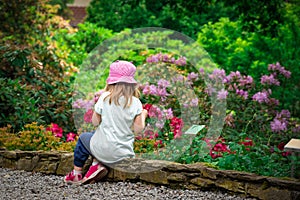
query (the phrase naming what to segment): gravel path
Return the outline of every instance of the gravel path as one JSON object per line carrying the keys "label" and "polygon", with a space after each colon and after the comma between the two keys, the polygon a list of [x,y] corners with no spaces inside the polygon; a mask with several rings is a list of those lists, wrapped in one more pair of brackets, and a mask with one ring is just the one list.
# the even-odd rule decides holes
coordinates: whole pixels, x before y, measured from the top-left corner
{"label": "gravel path", "polygon": [[106,200],[122,200],[129,199],[140,200],[138,199],[147,200],[159,200],[176,199],[193,200],[197,199],[206,200],[221,200],[234,199],[241,200],[243,198],[222,192],[213,192],[189,190],[175,190],[162,186],[153,186],[140,183],[118,182],[99,182],[99,183],[81,186],[68,185],[63,182],[63,176],[47,175],[43,174],[0,168],[0,200],[7,200],[24,199],[33,200],[58,200],[60,199],[91,200],[101,199]]}

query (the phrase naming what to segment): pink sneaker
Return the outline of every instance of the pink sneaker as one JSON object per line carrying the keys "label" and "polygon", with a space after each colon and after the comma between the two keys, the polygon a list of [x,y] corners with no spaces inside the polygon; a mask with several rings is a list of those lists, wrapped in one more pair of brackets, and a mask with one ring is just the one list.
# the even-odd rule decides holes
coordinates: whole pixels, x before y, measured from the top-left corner
{"label": "pink sneaker", "polygon": [[73,171],[72,171],[64,177],[64,181],[65,183],[76,184],[81,184],[82,176],[82,174],[80,174],[74,175]]}
{"label": "pink sneaker", "polygon": [[82,184],[94,183],[98,181],[107,175],[108,171],[104,166],[99,163],[97,165],[91,166],[90,167],[84,178],[82,180]]}

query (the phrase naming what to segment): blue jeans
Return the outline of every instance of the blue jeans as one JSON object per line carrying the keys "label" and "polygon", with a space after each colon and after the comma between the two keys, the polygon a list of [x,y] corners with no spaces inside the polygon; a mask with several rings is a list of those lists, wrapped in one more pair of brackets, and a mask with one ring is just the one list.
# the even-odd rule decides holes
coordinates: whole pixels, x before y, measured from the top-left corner
{"label": "blue jeans", "polygon": [[89,156],[92,156],[92,154],[90,151],[90,140],[94,133],[95,132],[85,132],[87,133],[83,133],[80,135],[75,148],[74,153],[74,165],[77,167],[83,167],[85,163]]}

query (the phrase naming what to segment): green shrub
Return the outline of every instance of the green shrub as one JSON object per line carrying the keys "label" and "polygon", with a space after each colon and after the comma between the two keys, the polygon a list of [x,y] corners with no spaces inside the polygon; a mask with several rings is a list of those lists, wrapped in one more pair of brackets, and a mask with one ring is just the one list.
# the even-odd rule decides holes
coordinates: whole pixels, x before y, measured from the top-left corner
{"label": "green shrub", "polygon": [[[10,11],[5,14],[6,20],[0,30],[0,34],[3,39],[0,43],[0,77],[11,81],[5,85],[1,85],[1,91],[5,92],[4,102],[10,101],[13,103],[8,103],[9,108],[1,107],[0,111],[2,115],[1,125],[12,124],[16,132],[19,131],[25,123],[36,121],[40,123],[42,122],[48,124],[55,122],[64,127],[69,131],[73,131],[74,127],[71,110],[71,103],[72,91],[70,85],[70,77],[67,73],[72,70],[72,66],[67,64],[65,60],[68,56],[65,51],[57,48],[56,42],[51,40],[57,28],[65,28],[69,25],[61,18],[56,15],[56,8],[47,4],[43,0],[39,1],[29,1],[8,3],[1,4],[1,9]],[[9,95],[7,89],[14,91],[15,97]],[[14,34],[10,31],[16,29],[17,25],[19,30]],[[23,94],[24,100],[17,96],[17,93]],[[14,17],[19,10],[22,10],[20,16]],[[23,105],[17,104],[17,100],[23,103]],[[15,111],[13,118],[13,114],[7,111]],[[11,26],[12,29],[6,28]],[[8,88],[4,89],[6,85]]]}
{"label": "green shrub", "polygon": [[87,22],[78,24],[78,28],[71,32],[67,29],[61,29],[57,30],[53,39],[58,43],[59,48],[68,51],[69,55],[66,59],[68,63],[72,64],[77,67],[79,67],[90,52],[104,41],[112,37],[113,35],[112,31],[104,28],[99,27],[95,24]]}
{"label": "green shrub", "polygon": [[20,79],[13,79],[15,80],[4,78],[0,78],[0,100],[1,98],[0,104],[1,108],[0,121],[0,127],[4,127],[8,124],[11,124],[13,129],[18,130],[26,124],[35,121],[42,123],[44,122],[42,116],[39,115],[39,109],[37,106],[38,100],[35,96],[34,91],[30,87],[26,85],[21,83]]}
{"label": "green shrub", "polygon": [[173,30],[183,33],[193,38],[195,38],[201,26],[209,21],[215,22],[222,16],[228,16],[233,18],[237,17],[233,6],[224,7],[224,2],[220,1],[214,1],[194,0],[186,2],[181,0],[171,1],[164,0],[162,1],[144,0],[126,1],[119,0],[115,1],[104,0],[100,1],[93,0],[87,10],[88,14],[87,21],[97,24],[99,26],[114,30],[116,32],[122,31],[126,28],[159,27],[167,28]]}

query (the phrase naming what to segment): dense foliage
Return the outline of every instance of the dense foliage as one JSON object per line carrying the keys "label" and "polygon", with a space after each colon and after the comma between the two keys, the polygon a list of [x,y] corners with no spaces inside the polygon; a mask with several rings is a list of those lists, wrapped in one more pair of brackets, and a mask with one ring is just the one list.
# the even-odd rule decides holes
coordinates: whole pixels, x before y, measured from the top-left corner
{"label": "dense foliage", "polygon": [[124,1],[120,0],[114,1],[104,0],[101,1],[93,0],[88,8],[88,14],[87,21],[94,23],[101,27],[105,27],[118,32],[126,28],[157,27],[162,27],[181,32],[191,37],[196,38],[197,34],[201,26],[209,21],[216,22],[220,17],[229,16],[232,18],[237,18],[237,14],[235,11],[235,6],[224,6],[224,1],[209,0],[211,1],[199,0],[185,1],[181,0],[171,1],[165,0],[161,1],[147,0],[140,0]]}
{"label": "dense foliage", "polygon": [[74,130],[74,125],[72,125],[71,104],[72,90],[71,92],[69,77],[66,72],[71,72],[75,69],[71,65],[66,63],[65,59],[68,56],[64,50],[57,48],[56,42],[52,40],[53,35],[56,29],[63,28],[68,28],[69,26],[62,18],[55,15],[57,9],[46,3],[43,0],[39,1],[28,0],[20,2],[15,0],[10,3],[2,2],[0,7],[1,13],[5,19],[0,29],[1,42],[0,45],[0,76],[2,81],[1,88],[1,110],[0,123],[2,127],[11,124],[13,129],[17,131],[21,130],[24,124],[35,121],[42,123],[49,124],[52,122],[56,122],[63,126],[69,131]]}
{"label": "dense foliage", "polygon": [[[300,108],[299,97],[300,39],[299,8],[296,1],[233,1],[229,0],[215,1],[154,1],[146,0],[124,1],[93,1],[88,9],[88,21],[73,29],[59,14],[64,15],[64,7],[69,0],[36,1],[30,0],[20,1],[0,1],[0,18],[3,22],[0,29],[0,146],[10,149],[33,150],[65,150],[72,151],[80,133],[94,129],[91,123],[92,109],[105,84],[109,63],[118,59],[130,60],[138,67],[137,76],[140,81],[141,100],[148,111],[147,126],[143,134],[137,136],[134,144],[135,152],[140,156],[155,159],[171,160],[184,163],[207,162],[218,168],[246,171],[269,176],[288,176],[290,171],[290,162],[294,161],[297,168],[300,164],[298,158],[283,150],[283,146],[292,138],[299,138],[300,127],[299,120]],[[197,41],[184,37],[171,31],[136,32],[136,28],[150,26],[164,27],[184,33]],[[194,123],[205,126],[193,139],[183,132]],[[215,118],[219,120],[220,129],[213,127]],[[157,48],[153,47],[149,48],[147,44],[159,44]],[[61,9],[47,3],[61,4]],[[216,113],[215,107],[224,109]],[[209,85],[216,82],[218,87]],[[212,65],[215,70],[208,70]],[[74,90],[74,85],[81,86]]]}

